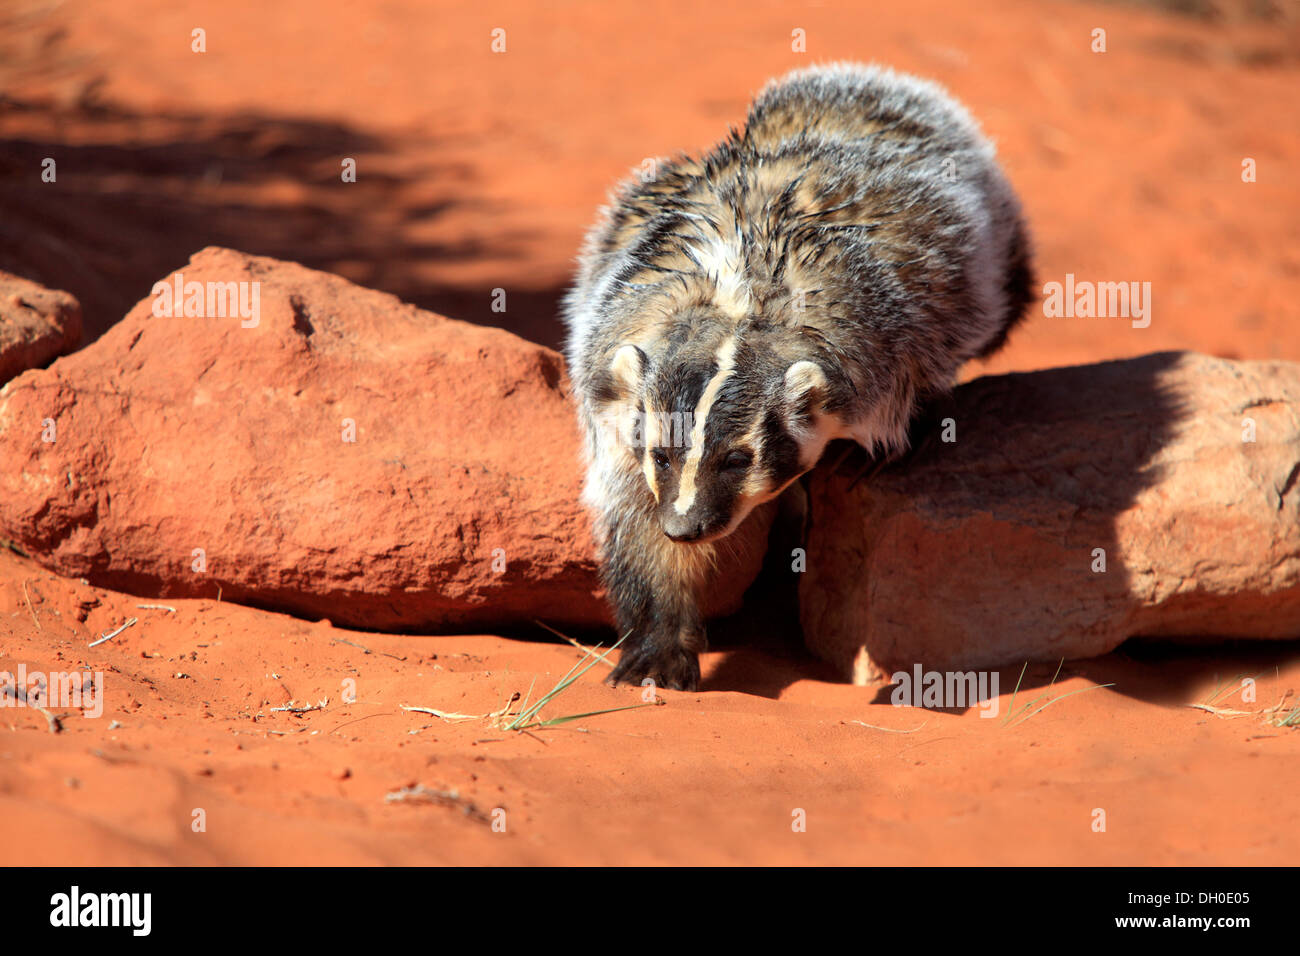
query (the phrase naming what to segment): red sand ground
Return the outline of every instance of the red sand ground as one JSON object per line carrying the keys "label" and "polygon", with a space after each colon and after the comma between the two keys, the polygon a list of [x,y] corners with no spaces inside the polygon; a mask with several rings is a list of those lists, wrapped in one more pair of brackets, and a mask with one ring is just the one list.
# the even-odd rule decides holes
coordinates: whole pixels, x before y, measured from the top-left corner
{"label": "red sand ground", "polygon": [[[1001,0],[975,5],[914,0],[884,9],[857,3],[446,5],[394,0],[365,9],[333,0],[71,3],[4,34],[0,72],[13,99],[0,121],[0,253],[0,266],[79,295],[91,330],[99,333],[193,251],[212,242],[325,267],[456,317],[497,322],[543,342],[560,341],[554,310],[582,232],[609,183],[644,157],[713,143],[767,77],[816,60],[874,58],[948,83],[994,134],[1035,229],[1041,277],[1152,281],[1155,312],[1148,330],[1115,319],[1034,319],[985,370],[1041,367],[1179,347],[1238,357],[1300,359],[1299,35],[1294,11],[1277,22],[1189,20],[1125,6]],[[485,714],[534,681],[546,688],[580,656],[572,647],[483,636],[424,638],[359,634],[212,601],[175,601],[176,614],[135,608],[142,600],[61,580],[0,549],[0,669],[104,670],[109,706],[98,721],[68,715],[58,736],[35,710],[0,709],[0,863],[522,862],[1293,863],[1297,856],[1300,731],[1190,709],[1223,681],[1259,674],[1258,703],[1225,696],[1224,708],[1266,708],[1300,680],[1295,646],[1151,654],[1139,648],[1066,667],[1054,693],[1116,682],[1060,701],[1022,724],[892,707],[876,690],[843,686],[796,653],[744,648],[707,655],[705,692],[667,695],[666,706],[606,715],[526,736],[400,711],[403,704]],[[602,687],[594,671],[547,712],[550,717],[637,702],[637,691]],[[386,803],[385,795],[413,783],[459,795],[442,803]],[[29,185],[42,156],[59,158],[59,187]],[[296,717],[269,708],[324,699],[326,709]],[[140,623],[92,650],[86,644],[132,615]],[[338,183],[340,156],[359,158],[359,183]],[[491,28],[507,28],[508,53],[489,53]],[[1031,698],[1050,680],[1052,668],[1030,668]],[[1089,52],[1092,28],[1107,29],[1109,53]],[[193,27],[207,29],[209,53],[189,52]],[[507,810],[504,835],[480,820],[499,806]],[[808,54],[790,53],[792,29],[807,30]],[[491,313],[491,290],[507,289],[509,312]],[[1241,183],[1242,158],[1258,161],[1258,183]],[[808,811],[807,833],[791,833],[792,809]],[[347,677],[357,679],[357,703],[340,703]],[[191,832],[193,809],[206,810],[207,832]],[[1092,832],[1094,807],[1107,811],[1107,832]],[[1004,712],[1016,674],[1002,674]]]}
{"label": "red sand ground", "polygon": [[[351,632],[209,600],[172,601],[177,612],[138,609],[139,600],[55,577],[0,551],[0,622],[17,633],[5,642],[4,669],[102,671],[108,704],[98,720],[69,716],[57,736],[32,709],[0,709],[0,841],[4,863],[843,863],[1293,864],[1300,831],[1300,731],[1272,727],[1255,717],[1222,718],[1188,707],[1240,675],[1258,675],[1258,705],[1225,696],[1220,707],[1257,710],[1300,682],[1300,660],[1274,670],[1281,648],[1144,657],[1123,654],[1067,665],[1052,695],[1115,682],[1059,701],[1022,722],[892,706],[875,691],[808,676],[816,667],[756,649],[705,655],[705,687],[737,688],[663,694],[666,705],[593,717],[529,735],[501,731],[485,720],[450,722],[400,709],[403,704],[469,715],[495,712],[514,692],[545,691],[583,656],[576,648],[490,637],[400,637]],[[602,686],[595,670],[546,709],[546,718],[636,704],[640,690]],[[391,803],[385,796],[413,784],[457,796],[444,803]],[[1054,668],[1032,668],[1016,709],[1041,695]],[[140,623],[91,650],[88,641],[134,615]],[[1007,715],[1016,672],[1001,676],[1001,714]],[[326,708],[300,716],[271,709],[313,705],[324,699]],[[794,809],[807,811],[807,832],[791,832]],[[206,811],[206,832],[190,830],[194,808]],[[498,807],[505,810],[504,834],[486,823]],[[340,700],[346,679],[355,680],[356,703]],[[1095,808],[1106,811],[1106,832],[1092,831]],[[77,607],[97,599],[84,624],[74,620]],[[752,691],[787,684],[775,697]]]}

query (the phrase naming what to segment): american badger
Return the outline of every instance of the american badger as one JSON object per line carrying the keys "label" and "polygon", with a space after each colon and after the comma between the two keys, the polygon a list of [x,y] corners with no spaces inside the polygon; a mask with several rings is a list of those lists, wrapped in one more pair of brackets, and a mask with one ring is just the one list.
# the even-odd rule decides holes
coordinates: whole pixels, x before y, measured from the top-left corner
{"label": "american badger", "polygon": [[875,454],[901,451],[918,404],[949,391],[961,363],[1000,348],[1032,297],[1029,247],[1018,201],[995,162],[994,149],[965,110],[935,84],[878,67],[840,64],[797,71],[768,85],[751,106],[744,126],[703,157],[667,160],[619,185],[585,242],[575,284],[566,297],[567,352],[588,459],[584,501],[594,511],[604,579],[624,642],[612,682],[652,679],[661,687],[695,690],[705,635],[698,599],[717,546],[759,504],[774,498],[815,465],[830,439],[851,438]]}

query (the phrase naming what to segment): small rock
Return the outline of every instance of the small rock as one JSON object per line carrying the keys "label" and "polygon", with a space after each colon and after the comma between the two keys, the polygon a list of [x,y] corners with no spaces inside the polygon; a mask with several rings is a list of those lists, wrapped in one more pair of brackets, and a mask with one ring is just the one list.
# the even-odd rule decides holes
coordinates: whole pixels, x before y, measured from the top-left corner
{"label": "small rock", "polygon": [[43,366],[55,358],[71,351],[80,343],[82,332],[81,308],[76,299],[66,292],[48,289],[34,282],[0,271],[0,385],[27,369]]}

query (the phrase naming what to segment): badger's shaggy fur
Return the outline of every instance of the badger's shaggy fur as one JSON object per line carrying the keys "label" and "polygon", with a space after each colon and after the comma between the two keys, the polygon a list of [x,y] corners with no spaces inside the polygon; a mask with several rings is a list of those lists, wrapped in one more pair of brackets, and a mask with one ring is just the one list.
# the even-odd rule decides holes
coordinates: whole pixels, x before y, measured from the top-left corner
{"label": "badger's shaggy fur", "polygon": [[935,84],[875,67],[841,64],[798,71],[768,85],[751,107],[746,124],[705,156],[660,161],[650,177],[636,176],[621,185],[586,240],[575,285],[565,301],[569,361],[589,462],[585,499],[595,513],[606,583],[625,642],[613,679],[692,689],[699,683],[698,653],[706,644],[697,598],[717,540],[733,531],[757,504],[776,496],[816,463],[828,440],[847,436],[872,451],[901,449],[918,403],[949,390],[962,362],[997,350],[1032,298],[1029,248],[1018,202],[995,162],[994,151],[966,111]]}

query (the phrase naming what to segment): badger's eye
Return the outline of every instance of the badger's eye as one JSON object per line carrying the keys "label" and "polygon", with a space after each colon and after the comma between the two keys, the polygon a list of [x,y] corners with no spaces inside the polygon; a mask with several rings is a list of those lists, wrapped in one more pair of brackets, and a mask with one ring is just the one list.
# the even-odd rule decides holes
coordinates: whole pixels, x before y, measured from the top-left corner
{"label": "badger's eye", "polygon": [[656,449],[651,451],[651,456],[655,466],[659,469],[667,469],[669,465],[669,458],[667,454],[661,450]]}
{"label": "badger's eye", "polygon": [[727,455],[722,464],[723,469],[728,471],[737,470],[743,470],[749,468],[754,458],[750,452],[742,450],[734,450]]}

